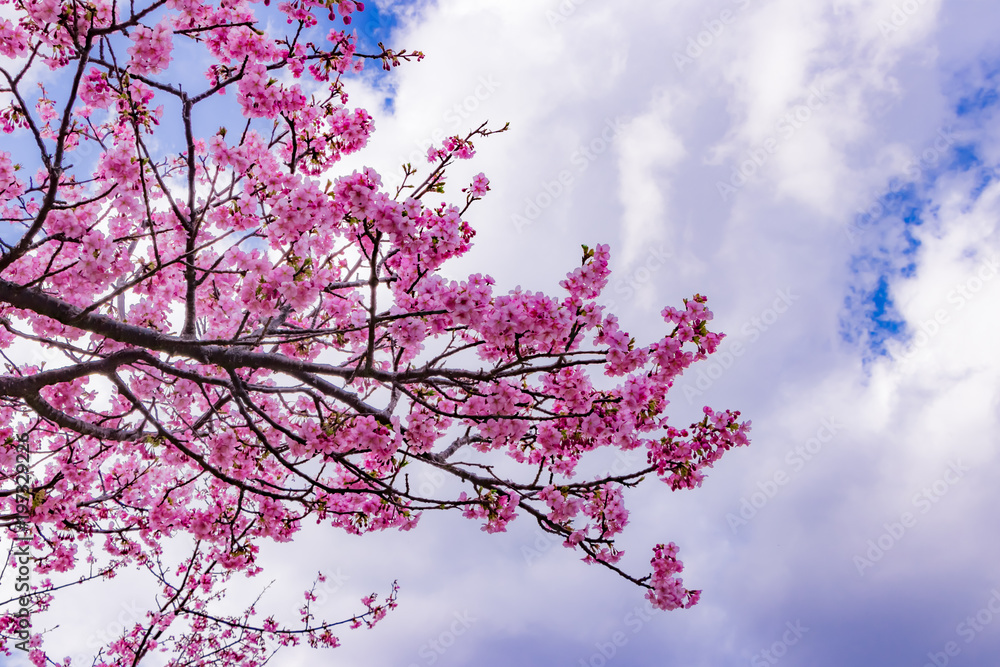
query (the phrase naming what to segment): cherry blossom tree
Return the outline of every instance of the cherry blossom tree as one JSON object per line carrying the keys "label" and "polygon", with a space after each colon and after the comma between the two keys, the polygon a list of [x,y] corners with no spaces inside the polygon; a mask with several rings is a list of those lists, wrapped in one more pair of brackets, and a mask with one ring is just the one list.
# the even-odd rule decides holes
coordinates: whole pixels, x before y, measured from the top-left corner
{"label": "cherry blossom tree", "polygon": [[[663,311],[662,339],[640,346],[597,301],[608,280],[609,246],[587,247],[554,296],[519,289],[498,294],[489,275],[449,280],[441,267],[473,246],[469,209],[491,189],[482,173],[459,192],[444,188],[447,170],[456,161],[474,157],[476,142],[505,129],[482,126],[430,148],[425,166],[403,165],[402,186],[387,189],[374,169],[337,174],[337,160],[364,147],[374,127],[368,111],[349,107],[345,87],[367,61],[388,70],[423,54],[383,47],[362,54],[345,27],[363,3],[350,0],[292,0],[273,7],[241,0],[0,0],[0,120],[5,136],[0,158],[0,348],[6,365],[0,383],[0,525],[10,542],[7,580],[30,548],[31,590],[5,602],[0,649],[27,649],[34,664],[67,664],[65,648],[46,644],[45,612],[67,585],[93,586],[130,568],[154,577],[158,591],[146,614],[98,652],[92,665],[136,665],[155,655],[173,665],[262,665],[281,645],[337,646],[334,625],[371,626],[396,604],[395,591],[363,599],[350,619],[319,620],[311,609],[316,590],[306,591],[299,618],[290,624],[252,606],[236,616],[217,611],[231,577],[257,575],[260,544],[292,541],[304,523],[315,522],[355,534],[415,527],[423,511],[457,511],[495,533],[522,516],[595,563],[638,585],[661,610],[692,606],[700,593],[683,587],[676,545],[655,545],[647,575],[626,572],[614,542],[628,521],[623,490],[656,477],[673,490],[696,487],[723,451],[748,442],[738,412],[711,410],[687,429],[669,425],[666,393],[679,373],[714,351],[722,336],[707,329],[712,316],[700,294]],[[618,474],[586,474],[588,456],[634,449],[643,463]],[[432,468],[449,481],[428,492],[412,483],[414,473]],[[190,544],[185,558],[171,560],[165,544]],[[18,600],[30,603],[31,632],[15,611]]]}

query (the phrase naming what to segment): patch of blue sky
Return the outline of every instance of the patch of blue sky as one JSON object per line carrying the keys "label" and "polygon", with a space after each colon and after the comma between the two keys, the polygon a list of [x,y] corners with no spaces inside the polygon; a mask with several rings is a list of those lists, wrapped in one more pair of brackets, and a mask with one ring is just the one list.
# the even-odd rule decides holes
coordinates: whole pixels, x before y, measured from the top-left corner
{"label": "patch of blue sky", "polygon": [[[864,359],[869,361],[888,352],[886,344],[891,338],[905,342],[914,334],[894,306],[891,295],[893,282],[913,276],[916,270],[916,257],[920,244],[914,233],[915,229],[938,214],[931,193],[946,179],[959,175],[972,175],[964,193],[968,209],[996,177],[998,165],[989,163],[982,143],[985,139],[983,123],[993,117],[1000,101],[1000,66],[980,62],[973,72],[966,71],[956,77],[963,84],[952,94],[955,125],[938,135],[949,140],[944,145],[937,139],[926,149],[915,154],[915,160],[908,165],[903,176],[890,181],[888,188],[857,216],[850,236],[861,245],[850,261],[852,280],[844,301],[845,312],[841,320],[841,334],[844,340],[860,347]],[[952,137],[964,135],[962,142],[956,142]]]}
{"label": "patch of blue sky", "polygon": [[916,273],[916,259],[921,243],[914,233],[915,228],[923,224],[929,203],[909,190],[883,199],[884,214],[873,223],[872,243],[852,258],[850,266],[852,278],[848,294],[844,301],[845,313],[841,320],[841,333],[844,341],[861,346],[865,362],[887,354],[887,342],[892,339],[905,340],[911,333],[893,301],[891,285],[895,280],[911,278]]}
{"label": "patch of blue sky", "polygon": [[[26,127],[15,128],[10,134],[0,134],[0,151],[8,153],[17,170],[17,176],[31,187],[37,185],[38,181],[35,177],[44,166],[39,141],[50,156],[55,152],[55,141],[36,136],[32,130]],[[33,66],[38,74],[38,84],[22,84],[18,90],[37,129],[41,131],[41,121],[36,109],[37,104],[44,94],[47,99],[52,100],[59,117],[52,121],[54,128],[61,122],[65,92],[72,81],[73,75],[69,68],[53,71],[37,60]],[[23,231],[22,227],[6,221],[0,224],[0,238],[7,243],[16,242]],[[23,198],[41,201],[41,196],[36,193],[28,193]],[[12,98],[4,94],[0,99],[2,106],[12,103]],[[20,73],[20,69],[7,65],[10,75],[16,76]],[[76,155],[70,153],[70,161],[77,162]],[[29,74],[26,79],[32,80]]]}
{"label": "patch of blue sky", "polygon": [[911,277],[916,269],[916,256],[920,243],[913,230],[923,224],[930,203],[923,194],[930,183],[940,176],[940,169],[919,171],[917,180],[892,180],[889,188],[868,207],[860,212],[855,224],[855,239],[862,244],[851,260],[850,267],[852,278],[844,304],[845,311],[841,321],[840,331],[843,339],[862,348],[864,361],[868,361],[887,354],[887,341],[907,336],[905,321],[896,309],[891,296],[892,280]]}
{"label": "patch of blue sky", "polygon": [[[355,14],[351,26],[355,28],[358,36],[357,53],[376,54],[381,53],[380,42],[386,48],[396,51],[416,49],[414,45],[398,43],[394,33],[400,24],[398,6],[380,8],[378,2],[365,2],[365,10]],[[383,69],[380,61],[367,60],[365,66],[364,75],[369,78],[369,83],[375,88],[382,91],[385,95],[382,102],[383,111],[390,114],[395,113],[395,79],[390,72]],[[405,67],[406,63],[400,65]]]}
{"label": "patch of blue sky", "polygon": [[969,210],[972,202],[976,201],[985,189],[997,176],[997,166],[988,164],[981,159],[976,146],[961,146],[956,148],[956,158],[950,166],[953,171],[972,172],[975,180],[970,191],[970,203],[966,205],[965,210]]}
{"label": "patch of blue sky", "polygon": [[995,105],[1000,101],[1000,96],[995,88],[981,88],[969,96],[961,99],[956,106],[956,114],[961,117],[966,115],[978,113]]}
{"label": "patch of blue sky", "polygon": [[388,10],[380,10],[376,2],[366,2],[364,11],[353,13],[351,27],[357,30],[359,51],[371,53],[377,53],[378,43],[382,42],[389,48],[396,46],[389,43],[392,32],[398,27],[398,18],[396,13]]}
{"label": "patch of blue sky", "polygon": [[875,325],[874,330],[875,334],[873,343],[880,346],[888,336],[900,333],[906,324],[896,317],[893,303],[889,295],[889,288],[887,276],[882,275],[879,279],[877,286],[867,297],[867,302],[871,304],[871,319]]}
{"label": "patch of blue sky", "polygon": [[951,97],[956,100],[953,104],[954,111],[957,117],[966,121],[983,120],[993,115],[1000,106],[1000,55],[981,59],[970,66],[956,73],[951,86],[958,89],[951,93]]}
{"label": "patch of blue sky", "polygon": [[887,341],[901,338],[906,330],[905,320],[900,316],[891,298],[890,287],[890,276],[901,273],[902,269],[894,272],[887,261],[856,262],[851,268],[856,275],[863,277],[858,284],[852,286],[844,300],[845,309],[850,315],[841,320],[841,335],[844,340],[861,348],[863,361],[869,362],[876,358],[887,354]]}
{"label": "patch of blue sky", "polygon": [[951,157],[952,158],[946,169],[952,171],[965,171],[983,164],[978,156],[976,148],[973,144],[962,144],[954,147]]}
{"label": "patch of blue sky", "polygon": [[[971,192],[972,201],[977,200],[987,186],[995,180],[996,176],[996,168],[984,168],[982,169],[978,169],[976,176],[977,179]],[[965,211],[969,210],[968,206]]]}
{"label": "patch of blue sky", "polygon": [[[54,71],[37,61],[32,65],[39,80],[37,84],[21,84],[18,89],[36,125],[41,123],[36,110],[36,105],[42,97],[44,88],[46,98],[53,101],[55,109],[61,115],[52,122],[54,127],[58,127],[63,109],[63,102],[67,91],[72,82],[74,74],[71,67]],[[26,128],[17,128],[10,134],[2,134],[2,144],[0,150],[10,153],[13,162],[20,165],[21,169],[19,176],[32,175],[43,166],[37,141],[32,131]],[[55,142],[47,139],[42,139],[42,143],[50,154],[54,151]],[[0,98],[6,106],[12,99],[5,96]],[[7,70],[15,76],[19,73],[19,69],[11,68]]]}

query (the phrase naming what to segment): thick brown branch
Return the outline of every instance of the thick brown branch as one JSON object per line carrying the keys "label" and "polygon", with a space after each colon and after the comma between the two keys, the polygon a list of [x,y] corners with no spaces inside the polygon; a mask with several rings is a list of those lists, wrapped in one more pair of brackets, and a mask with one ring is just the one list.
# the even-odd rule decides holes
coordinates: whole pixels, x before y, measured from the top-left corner
{"label": "thick brown branch", "polygon": [[79,419],[57,409],[38,396],[28,396],[23,399],[38,415],[65,429],[84,435],[104,440],[123,442],[137,441],[149,436],[155,436],[156,432],[144,432],[140,429],[132,430],[113,429],[96,425]]}

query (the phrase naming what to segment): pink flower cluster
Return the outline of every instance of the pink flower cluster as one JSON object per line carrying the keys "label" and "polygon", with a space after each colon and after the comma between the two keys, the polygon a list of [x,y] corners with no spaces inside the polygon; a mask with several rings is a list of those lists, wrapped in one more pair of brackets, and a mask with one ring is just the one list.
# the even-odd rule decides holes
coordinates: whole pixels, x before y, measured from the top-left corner
{"label": "pink flower cluster", "polygon": [[281,114],[293,114],[305,107],[307,100],[297,84],[290,87],[284,86],[271,77],[263,63],[247,64],[243,77],[238,84],[238,93],[237,98],[243,110],[244,115],[249,118],[265,118],[272,119]]}
{"label": "pink flower cluster", "polygon": [[133,44],[127,49],[130,56],[129,69],[136,74],[156,74],[166,69],[171,60],[171,53],[173,44],[171,27],[167,21],[162,21],[152,28],[140,25],[136,29],[132,35]]}
{"label": "pink flower cluster", "polygon": [[[487,519],[481,530],[490,533],[505,532],[508,523],[516,517],[516,511],[521,499],[520,495],[514,492],[490,492],[484,495],[480,495],[477,503],[468,505],[462,515],[470,519]],[[457,501],[462,502],[470,499],[466,492],[462,492]]]}
{"label": "pink flower cluster", "polygon": [[546,503],[550,509],[549,519],[555,523],[560,524],[567,523],[577,516],[583,507],[582,502],[579,498],[574,498],[563,491],[558,489],[552,485],[548,485],[540,492],[538,497]]}
{"label": "pink flower cluster", "polygon": [[703,470],[709,467],[731,448],[749,444],[747,433],[751,426],[750,422],[738,423],[739,411],[714,412],[710,407],[704,406],[705,419],[691,427],[694,434],[668,426],[666,436],[650,444],[649,461],[656,466],[657,475],[675,490],[700,486],[704,478]]}
{"label": "pink flower cluster", "polygon": [[475,154],[474,146],[470,140],[456,136],[445,138],[441,148],[429,147],[427,153],[427,161],[433,163],[453,155],[459,159],[471,159]]}
{"label": "pink flower cluster", "polygon": [[17,166],[12,162],[10,152],[0,151],[0,217],[12,217],[16,214],[12,209],[8,208],[10,204],[24,193],[26,188],[25,183],[16,176]]}
{"label": "pink flower cluster", "polygon": [[480,198],[484,196],[489,189],[489,179],[481,172],[475,176],[469,190],[470,194],[474,197]]}
{"label": "pink flower cluster", "polygon": [[676,558],[678,547],[673,543],[666,545],[661,544],[654,547],[654,555],[651,561],[653,572],[651,580],[651,587],[646,596],[654,607],[665,610],[671,610],[679,608],[689,608],[697,604],[700,598],[701,590],[688,590],[683,587],[683,580],[673,576],[683,570],[683,563]]}
{"label": "pink flower cluster", "polygon": [[28,35],[22,26],[13,24],[10,20],[0,18],[0,55],[10,58],[16,58],[26,54],[28,43]]}
{"label": "pink flower cluster", "polygon": [[114,102],[114,92],[108,83],[106,73],[96,68],[92,68],[82,79],[79,95],[81,100],[87,104],[81,108],[80,116],[89,117],[91,108],[108,109]]}

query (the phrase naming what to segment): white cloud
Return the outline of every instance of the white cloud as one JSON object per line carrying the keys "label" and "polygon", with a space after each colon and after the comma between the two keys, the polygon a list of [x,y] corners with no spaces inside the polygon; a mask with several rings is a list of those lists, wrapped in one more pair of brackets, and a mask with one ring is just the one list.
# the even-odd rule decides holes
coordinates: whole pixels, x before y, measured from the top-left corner
{"label": "white cloud", "polygon": [[648,111],[630,120],[617,137],[618,167],[620,181],[618,194],[623,208],[621,226],[624,236],[624,263],[633,260],[651,243],[660,242],[669,237],[668,207],[669,179],[672,170],[685,155],[682,139],[670,128],[670,115],[673,105],[671,99],[666,94],[653,94]]}
{"label": "white cloud", "polygon": [[[527,118],[512,124],[511,149],[482,155],[500,195],[483,203],[484,241],[464,266],[485,265],[500,275],[545,286],[583,227],[612,242],[618,267],[633,279],[649,244],[663,241],[673,252],[669,266],[654,269],[643,286],[661,305],[697,290],[711,294],[720,326],[746,349],[699,399],[714,405],[739,407],[755,421],[753,446],[730,454],[698,493],[657,495],[654,489],[636,499],[630,547],[639,568],[651,539],[676,539],[689,559],[689,581],[707,588],[703,610],[660,619],[661,640],[636,639],[629,650],[675,651],[691,664],[710,653],[709,665],[745,662],[774,639],[739,611],[747,601],[766,594],[778,628],[797,613],[795,590],[823,591],[816,572],[830,567],[850,590],[861,584],[850,557],[909,505],[924,484],[932,484],[954,454],[982,464],[992,460],[997,360],[990,353],[996,294],[986,288],[906,365],[886,359],[863,367],[859,352],[839,341],[836,325],[852,277],[847,265],[852,254],[885,238],[874,225],[852,243],[844,232],[857,215],[934,142],[949,113],[939,84],[947,70],[917,80],[916,67],[934,67],[938,51],[958,61],[984,47],[942,33],[941,4],[926,2],[898,31],[883,37],[878,22],[893,11],[891,2],[771,3],[696,8],[682,3],[643,8],[627,3],[604,25],[611,38],[597,50],[611,61],[628,42],[624,68],[590,80],[605,84],[584,110],[579,107],[580,83],[592,62],[587,55],[563,61],[557,82],[545,66],[519,70],[498,95],[497,106]],[[496,614],[533,618],[532,604],[563,610],[539,621],[572,662],[594,650],[564,628],[563,614],[598,640],[621,622],[629,592],[594,572],[563,569],[541,596],[531,567],[523,589],[513,562],[502,584],[489,574],[465,580]],[[910,327],[916,327],[979,260],[962,252],[994,246],[991,191],[969,211],[968,183],[948,182],[932,194],[939,222],[925,225],[915,276],[893,284],[892,295]],[[516,209],[572,155],[574,140],[589,138],[581,128],[597,128],[611,106],[629,120],[617,143],[615,163],[598,163],[521,235],[513,234],[503,215],[486,209]],[[940,501],[877,568],[900,577],[923,578],[942,560],[944,545],[922,557],[908,545],[928,546],[936,535],[964,536],[962,514],[986,492],[971,474],[968,483]],[[733,536],[724,516],[777,471],[793,472],[788,453],[810,441],[823,419],[833,415],[848,425],[790,479],[739,535]],[[730,200],[721,202],[714,185],[774,134],[782,141]],[[726,8],[737,16],[680,72],[671,58]],[[550,37],[550,45],[567,45],[589,36],[596,6],[581,2]],[[784,287],[802,296],[786,313],[763,329],[753,325]],[[798,125],[784,120],[818,88],[829,94]],[[512,10],[529,45],[539,27],[518,7]],[[657,322],[648,313],[631,317],[640,334],[653,335]],[[522,604],[499,603],[498,589],[520,591]],[[619,214],[607,203],[609,180],[618,184]],[[453,20],[446,6],[432,18],[444,32]],[[519,147],[529,140],[541,147],[526,164]],[[717,628],[723,618],[736,628],[720,643]],[[673,400],[679,415],[691,409],[680,393]],[[586,593],[560,587],[579,576]],[[523,259],[513,266],[497,259],[505,254]],[[502,537],[487,549],[509,549]]]}

